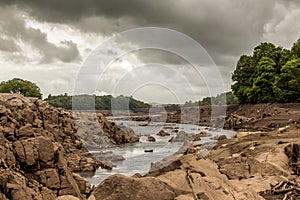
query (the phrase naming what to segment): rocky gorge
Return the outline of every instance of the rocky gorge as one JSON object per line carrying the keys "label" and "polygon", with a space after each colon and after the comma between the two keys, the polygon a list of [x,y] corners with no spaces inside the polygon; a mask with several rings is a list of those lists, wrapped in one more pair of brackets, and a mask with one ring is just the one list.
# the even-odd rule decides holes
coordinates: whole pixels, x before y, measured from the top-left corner
{"label": "rocky gorge", "polygon": [[[228,106],[223,127],[239,131],[235,137],[230,139],[225,138],[217,139],[215,144],[190,144],[173,156],[153,165],[151,172],[145,175],[137,174],[131,177],[118,174],[109,177],[94,187],[74,172],[85,171],[93,172],[99,167],[105,167],[104,158],[102,154],[97,159],[87,150],[96,148],[125,143],[137,142],[139,138],[128,128],[119,126],[107,120],[103,114],[99,113],[92,115],[85,113],[74,113],[58,108],[54,108],[43,101],[35,98],[26,98],[20,95],[0,94],[0,101],[0,199],[75,199],[102,200],[131,199],[218,199],[299,199],[300,183],[299,174],[300,140],[299,136],[300,122],[300,115],[299,104],[270,104],[234,106]],[[167,122],[180,122],[180,116],[185,114],[185,119],[190,119],[194,123],[204,124],[217,123],[209,118],[211,111],[209,107],[202,107],[200,111],[200,121],[194,122],[197,109],[189,108],[179,113],[168,113]],[[206,133],[200,133],[194,136],[199,140]]]}

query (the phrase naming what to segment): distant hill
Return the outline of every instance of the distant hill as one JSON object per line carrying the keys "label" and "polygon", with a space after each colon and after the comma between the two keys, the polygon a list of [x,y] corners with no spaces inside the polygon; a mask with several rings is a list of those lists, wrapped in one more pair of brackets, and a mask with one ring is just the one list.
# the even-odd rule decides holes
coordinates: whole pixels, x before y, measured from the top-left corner
{"label": "distant hill", "polygon": [[85,110],[94,110],[92,109],[101,110],[112,110],[110,109],[119,110],[127,110],[127,109],[135,111],[144,110],[142,111],[149,110],[151,106],[151,105],[135,99],[134,98],[121,95],[117,97],[113,97],[112,95],[99,96],[93,95],[82,95],[70,96],[66,94],[62,95],[53,96],[49,95],[47,99],[45,99],[48,103],[55,107],[61,107],[66,109]]}

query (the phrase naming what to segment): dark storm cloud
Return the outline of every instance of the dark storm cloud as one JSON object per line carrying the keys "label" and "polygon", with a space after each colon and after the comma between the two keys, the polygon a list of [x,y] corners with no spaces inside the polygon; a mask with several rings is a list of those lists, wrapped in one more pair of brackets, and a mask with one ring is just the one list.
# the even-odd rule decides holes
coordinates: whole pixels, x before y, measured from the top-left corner
{"label": "dark storm cloud", "polygon": [[272,9],[276,1],[270,0],[248,0],[244,1],[236,0],[224,0],[221,2],[206,0],[197,0],[179,1],[167,0],[163,1],[135,0],[64,0],[65,1],[57,0],[7,0],[2,2],[8,4],[16,4],[19,8],[27,11],[36,19],[40,21],[60,23],[66,23],[84,31],[91,31],[109,35],[113,32],[123,31],[129,28],[144,26],[158,26],[175,29],[184,33],[192,37],[205,47],[214,59],[216,63],[221,65],[234,64],[223,61],[222,57],[227,56],[237,56],[252,49],[254,45],[258,44],[263,34],[265,25],[272,16]]}
{"label": "dark storm cloud", "polygon": [[[264,39],[265,29],[266,25],[273,19],[279,16],[274,11],[275,4],[281,4],[285,6],[294,7],[299,6],[299,0],[242,0],[224,0],[220,1],[202,0],[163,0],[83,0],[3,0],[0,2],[3,6],[14,5],[19,9],[28,13],[35,19],[41,22],[49,22],[65,24],[79,29],[84,32],[92,32],[108,36],[113,33],[126,30],[132,28],[146,26],[156,26],[174,29],[188,35],[204,46],[204,47],[218,65],[227,66],[229,70],[233,70],[239,56],[243,54],[249,54],[253,49],[257,45]],[[45,52],[50,58],[58,57],[58,59],[65,61],[70,61],[74,60],[78,52],[74,43],[67,42],[64,48],[58,47],[45,42],[45,36],[36,29],[35,34],[39,35],[36,42],[32,41],[35,46],[41,46],[40,50]],[[163,60],[174,62],[173,57],[166,54],[162,54],[156,57]],[[149,60],[150,56],[145,56],[141,53],[141,59]],[[56,53],[56,49],[62,50],[62,53]],[[66,54],[66,58],[59,58],[64,54]],[[36,43],[42,43],[45,45],[39,45]]]}
{"label": "dark storm cloud", "polygon": [[[80,57],[78,49],[76,44],[71,41],[62,41],[59,45],[52,43],[48,41],[46,33],[41,32],[41,30],[26,26],[24,19],[22,17],[14,7],[2,7],[0,10],[1,11],[0,16],[1,19],[5,19],[0,24],[1,35],[10,38],[5,40],[0,38],[0,50],[7,51],[20,51],[20,47],[16,43],[17,41],[21,41],[30,45],[34,50],[38,51],[41,57],[40,62],[47,63],[54,61],[71,62],[78,60]],[[25,54],[29,52],[24,52]]]}

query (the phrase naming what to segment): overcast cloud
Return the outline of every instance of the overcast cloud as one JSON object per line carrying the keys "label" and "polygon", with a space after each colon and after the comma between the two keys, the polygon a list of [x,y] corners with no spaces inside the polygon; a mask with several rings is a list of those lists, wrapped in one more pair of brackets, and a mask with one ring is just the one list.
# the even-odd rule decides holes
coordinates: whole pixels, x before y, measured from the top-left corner
{"label": "overcast cloud", "polygon": [[[2,72],[0,80],[5,80],[15,77],[25,78],[37,83],[41,88],[45,97],[49,94],[72,93],[76,75],[88,54],[104,40],[119,32],[134,28],[149,26],[163,27],[176,30],[189,36],[202,45],[217,64],[222,75],[226,90],[230,89],[232,71],[234,70],[237,59],[243,54],[250,54],[255,46],[261,42],[268,41],[284,47],[289,48],[300,36],[300,3],[296,0],[225,0],[221,1],[211,0],[166,0],[162,1],[156,0],[63,0],[0,0],[0,68]],[[159,51],[153,52],[142,51],[123,57],[123,61],[115,61],[112,72],[108,77],[116,77],[105,84],[115,81],[118,73],[131,72],[136,66],[153,62],[169,65],[185,66],[186,62],[177,56]],[[154,101],[155,97],[148,98],[145,91],[139,93],[138,98],[148,101]],[[102,90],[102,84],[95,93],[103,94],[110,91]],[[207,91],[197,92],[197,98],[207,95]],[[158,77],[168,77],[162,69]],[[157,101],[165,101],[161,95],[157,95]],[[172,83],[182,86],[175,77]],[[186,76],[192,81],[195,77],[191,74]],[[195,98],[187,94],[181,93],[187,98]],[[114,84],[106,86],[114,89]]]}

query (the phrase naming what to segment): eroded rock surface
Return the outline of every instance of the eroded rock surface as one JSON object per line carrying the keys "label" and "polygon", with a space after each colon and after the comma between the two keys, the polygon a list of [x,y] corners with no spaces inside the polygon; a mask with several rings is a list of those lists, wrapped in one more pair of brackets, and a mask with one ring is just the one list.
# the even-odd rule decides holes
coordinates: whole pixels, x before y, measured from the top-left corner
{"label": "eroded rock surface", "polygon": [[[73,172],[93,172],[100,166],[104,166],[104,164],[93,157],[85,147],[77,131],[78,127],[71,112],[50,106],[47,102],[34,98],[26,98],[21,95],[13,94],[0,94],[0,199],[10,199],[14,200],[25,199],[47,199],[52,200],[59,196],[64,196],[59,199],[67,199],[74,198],[85,199],[91,194],[91,185],[78,175]],[[139,138],[132,133],[129,129],[123,130],[115,124],[108,122],[102,114],[97,114],[96,120],[97,124],[97,130],[103,132],[96,138],[91,138],[96,140],[100,138],[107,143],[114,144],[119,144],[129,142],[136,142]],[[88,115],[85,119],[83,130],[92,124],[96,126]],[[86,132],[80,132],[83,136]]]}

